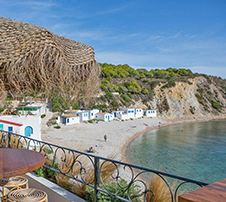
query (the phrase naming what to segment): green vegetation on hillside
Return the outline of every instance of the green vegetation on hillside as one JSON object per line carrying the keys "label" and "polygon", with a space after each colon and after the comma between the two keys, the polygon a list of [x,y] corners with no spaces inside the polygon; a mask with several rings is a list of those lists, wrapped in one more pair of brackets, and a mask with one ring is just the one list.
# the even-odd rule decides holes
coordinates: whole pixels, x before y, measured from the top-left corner
{"label": "green vegetation on hillside", "polygon": [[[108,110],[112,110],[115,109],[118,102],[118,106],[121,105],[129,106],[140,99],[146,101],[152,100],[154,94],[154,90],[158,85],[162,85],[162,90],[166,88],[171,88],[175,86],[177,81],[188,82],[189,84],[188,78],[192,78],[196,76],[196,74],[194,74],[188,69],[178,69],[174,68],[162,69],[153,69],[149,71],[146,69],[138,69],[136,70],[126,64],[124,65],[116,65],[104,63],[100,64],[102,71],[101,91],[105,93],[105,95],[95,101],[103,104],[107,101],[109,103]],[[165,99],[161,105],[165,107],[162,111],[168,110],[168,106]],[[119,97],[110,93],[115,92],[119,93]]]}

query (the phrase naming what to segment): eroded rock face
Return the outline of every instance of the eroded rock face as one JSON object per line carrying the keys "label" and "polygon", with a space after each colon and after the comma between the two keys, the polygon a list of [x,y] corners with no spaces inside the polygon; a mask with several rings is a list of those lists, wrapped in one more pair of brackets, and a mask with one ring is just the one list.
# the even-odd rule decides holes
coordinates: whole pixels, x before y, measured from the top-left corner
{"label": "eroded rock face", "polygon": [[71,96],[75,96],[82,93],[83,95],[92,94],[99,86],[98,80],[100,72],[99,65],[96,63],[95,58],[94,49],[90,46],[56,35],[44,28],[33,25],[4,18],[0,18],[0,81],[5,85],[1,85],[1,89],[5,88],[6,91],[10,90],[14,94],[29,94],[30,90],[48,93],[52,91],[58,92],[64,95]]}
{"label": "eroded rock face", "polygon": [[162,85],[155,88],[155,94],[153,100],[145,104],[150,106],[148,107],[155,109],[157,108],[159,116],[171,118],[204,118],[209,119],[226,117],[225,115],[226,109],[225,110],[226,104],[226,94],[224,90],[219,86],[215,85],[214,82],[210,84],[205,77],[199,77],[194,79],[189,79],[190,83],[180,82],[176,82],[176,86],[171,88],[161,89]]}

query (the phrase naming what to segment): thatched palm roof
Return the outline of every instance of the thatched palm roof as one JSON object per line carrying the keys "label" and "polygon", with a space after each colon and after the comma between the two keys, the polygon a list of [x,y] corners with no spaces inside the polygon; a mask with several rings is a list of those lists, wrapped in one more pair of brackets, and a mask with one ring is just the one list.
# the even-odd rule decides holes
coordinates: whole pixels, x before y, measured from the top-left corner
{"label": "thatched palm roof", "polygon": [[12,20],[1,17],[0,22],[0,90],[5,91],[11,91],[14,95],[25,94],[29,93],[31,91],[44,92],[48,94],[49,92],[56,91],[66,95],[73,96],[83,93],[83,95],[92,93],[95,88],[99,75],[99,67],[95,60],[94,53],[94,49],[90,46],[56,35],[44,28],[22,22]]}

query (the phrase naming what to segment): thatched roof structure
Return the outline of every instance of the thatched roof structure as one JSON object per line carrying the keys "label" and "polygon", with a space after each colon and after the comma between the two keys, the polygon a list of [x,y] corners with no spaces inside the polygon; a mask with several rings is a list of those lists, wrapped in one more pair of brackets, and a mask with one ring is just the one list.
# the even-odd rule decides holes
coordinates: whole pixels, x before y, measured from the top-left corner
{"label": "thatched roof structure", "polygon": [[94,53],[94,49],[90,46],[56,35],[44,28],[22,22],[16,21],[1,17],[0,20],[0,92],[10,91],[14,95],[27,95],[32,92],[38,93],[42,92],[47,96],[54,91],[70,97],[81,95],[86,96],[93,93],[96,90],[99,83],[99,67],[95,60]]}

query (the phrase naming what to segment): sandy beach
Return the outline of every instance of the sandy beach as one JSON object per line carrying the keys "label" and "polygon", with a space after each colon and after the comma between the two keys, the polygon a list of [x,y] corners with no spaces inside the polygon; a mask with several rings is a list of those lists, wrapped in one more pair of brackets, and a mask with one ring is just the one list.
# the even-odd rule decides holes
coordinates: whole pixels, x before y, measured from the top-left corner
{"label": "sandy beach", "polygon": [[[155,118],[142,118],[142,119],[123,121],[118,121],[104,122],[100,121],[97,123],[82,123],[74,125],[66,126],[61,124],[61,129],[56,129],[52,127],[46,128],[42,133],[42,140],[48,142],[69,148],[76,150],[85,152],[88,148],[93,147],[95,150],[95,155],[109,158],[113,156],[115,160],[126,160],[124,157],[124,153],[129,142],[134,138],[140,135],[149,130],[155,129],[161,127],[170,125],[175,124],[194,121],[195,120],[167,120]],[[107,135],[107,140],[105,143],[104,135]]]}

